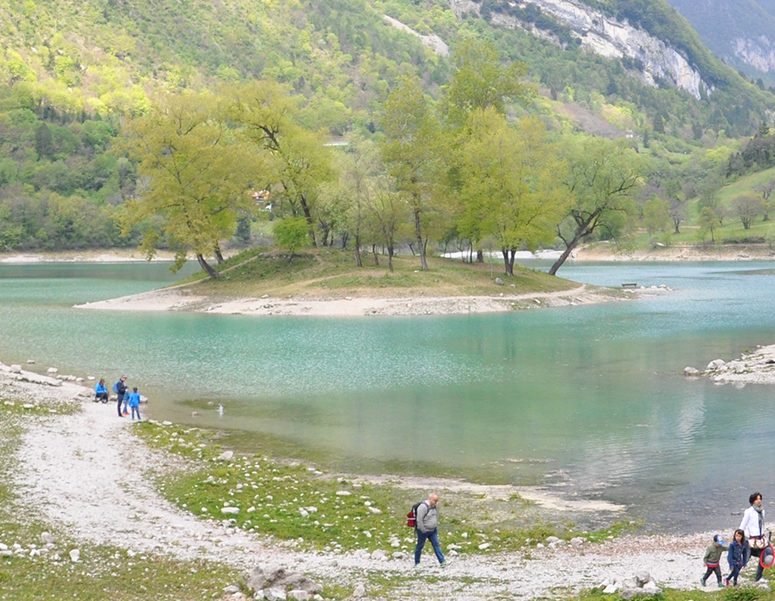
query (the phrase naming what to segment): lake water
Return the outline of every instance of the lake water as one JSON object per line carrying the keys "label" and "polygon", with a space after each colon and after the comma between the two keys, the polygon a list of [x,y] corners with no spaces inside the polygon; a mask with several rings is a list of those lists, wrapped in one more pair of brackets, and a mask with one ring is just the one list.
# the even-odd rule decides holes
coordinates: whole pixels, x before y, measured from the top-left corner
{"label": "lake water", "polygon": [[[292,451],[324,459],[328,465],[343,470],[459,476],[478,481],[544,485],[562,494],[628,504],[630,517],[643,517],[658,528],[727,530],[736,526],[749,493],[756,488],[775,500],[775,472],[770,458],[775,440],[774,386],[718,386],[706,380],[688,380],[681,373],[686,365],[702,368],[713,358],[730,359],[758,344],[775,344],[775,278],[772,263],[617,264],[567,265],[560,274],[579,281],[616,286],[628,281],[669,286],[672,292],[638,301],[480,316],[328,319],[89,311],[72,309],[72,305],[151,289],[175,280],[165,264],[0,264],[0,360],[9,363],[35,358],[40,371],[53,364],[63,373],[104,376],[112,382],[122,372],[151,399],[150,412],[156,418],[243,431],[242,445],[282,444]],[[214,408],[223,403],[223,417]]]}

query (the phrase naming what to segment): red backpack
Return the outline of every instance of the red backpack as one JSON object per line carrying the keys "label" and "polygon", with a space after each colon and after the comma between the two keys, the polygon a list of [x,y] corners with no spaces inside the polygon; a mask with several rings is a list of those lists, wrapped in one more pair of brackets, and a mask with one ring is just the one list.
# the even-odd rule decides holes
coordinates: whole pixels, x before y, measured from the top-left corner
{"label": "red backpack", "polygon": [[426,501],[422,501],[413,505],[410,510],[406,515],[407,520],[406,521],[406,527],[417,528],[417,510],[418,506]]}

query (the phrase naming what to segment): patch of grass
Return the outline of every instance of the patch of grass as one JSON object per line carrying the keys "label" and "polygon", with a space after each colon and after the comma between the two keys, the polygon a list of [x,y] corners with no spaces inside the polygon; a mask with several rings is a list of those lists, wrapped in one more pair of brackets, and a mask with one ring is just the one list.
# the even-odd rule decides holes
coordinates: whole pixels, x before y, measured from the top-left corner
{"label": "patch of grass", "polygon": [[[380,266],[374,265],[372,256],[364,256],[364,267],[355,267],[352,252],[336,249],[309,249],[291,259],[280,253],[251,249],[232,257],[219,267],[220,277],[216,280],[205,279],[199,274],[184,281],[195,293],[219,297],[250,297],[266,295],[275,297],[300,295],[319,296],[381,296],[412,295],[455,296],[541,293],[576,288],[576,283],[516,265],[514,276],[504,276],[502,263],[495,260],[485,264],[470,264],[457,260],[429,257],[429,271],[419,271],[417,258],[409,256],[394,257],[394,272],[388,271],[386,261],[382,260]],[[502,286],[494,282],[497,276],[503,280]]]}
{"label": "patch of grass", "polygon": [[42,416],[51,415],[66,415],[75,413],[80,410],[80,405],[76,402],[65,402],[49,403],[41,402],[31,403],[0,399],[0,405],[2,405],[2,413],[12,415]]}
{"label": "patch of grass", "polygon": [[82,561],[72,563],[67,555],[67,548],[54,548],[53,553],[63,554],[63,558],[58,560],[49,557],[32,559],[17,557],[0,561],[0,599],[19,601],[60,601],[66,599],[76,599],[80,601],[102,601],[109,599],[118,601],[165,600],[171,601],[219,599],[226,583],[236,582],[240,576],[233,570],[205,562],[179,562],[160,556],[142,555],[130,556],[124,551],[108,547],[69,544],[65,547],[76,547],[80,550]]}
{"label": "patch of grass", "polygon": [[[159,484],[163,494],[171,501],[200,517],[232,521],[235,526],[285,541],[299,548],[335,552],[358,550],[413,553],[415,532],[405,526],[405,515],[414,500],[423,498],[425,492],[408,490],[389,485],[368,484],[324,473],[311,465],[252,454],[235,455],[230,459],[220,458],[222,452],[216,432],[146,422],[134,430],[147,444],[193,459],[198,467],[194,472],[168,476]],[[566,524],[559,533],[556,527],[542,522],[536,523],[532,505],[520,497],[509,499],[482,498],[477,494],[456,493],[443,496],[440,536],[446,548],[462,554],[513,551],[536,545],[552,535],[568,539],[577,535],[592,540],[603,540],[625,527],[616,525],[594,536],[587,533],[577,534]]]}
{"label": "patch of grass", "polygon": [[[773,599],[773,593],[759,588],[744,586],[721,589],[716,589],[715,584],[706,590],[683,590],[665,589],[657,595],[638,595],[636,599],[664,601],[690,601],[709,600],[713,599],[723,601],[761,601]],[[621,601],[623,596],[616,594],[605,594],[598,590],[584,591],[577,596],[565,597],[569,600],[573,599],[577,601]]]}

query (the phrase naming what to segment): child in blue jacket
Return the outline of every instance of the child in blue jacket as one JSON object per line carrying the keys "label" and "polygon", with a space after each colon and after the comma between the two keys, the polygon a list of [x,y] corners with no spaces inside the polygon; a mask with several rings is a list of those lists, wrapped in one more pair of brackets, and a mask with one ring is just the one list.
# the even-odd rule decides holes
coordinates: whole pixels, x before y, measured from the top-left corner
{"label": "child in blue jacket", "polygon": [[132,392],[128,396],[128,402],[131,412],[131,419],[134,420],[136,414],[138,422],[142,420],[141,419],[139,410],[140,402],[140,395],[137,387],[134,387]]}
{"label": "child in blue jacket", "polygon": [[738,577],[741,570],[746,564],[750,556],[750,548],[748,542],[746,541],[744,531],[738,528],[734,533],[733,539],[729,546],[727,558],[730,568],[730,573],[725,579],[725,585],[729,586],[731,580],[735,587],[738,583]]}

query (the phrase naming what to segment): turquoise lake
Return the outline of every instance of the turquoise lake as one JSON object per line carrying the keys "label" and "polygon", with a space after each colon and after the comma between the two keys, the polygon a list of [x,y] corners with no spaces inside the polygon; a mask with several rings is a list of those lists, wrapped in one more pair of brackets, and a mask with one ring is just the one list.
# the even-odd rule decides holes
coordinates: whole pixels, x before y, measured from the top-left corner
{"label": "turquoise lake", "polygon": [[[0,264],[0,360],[9,364],[35,358],[37,371],[55,365],[63,373],[103,376],[113,382],[122,372],[150,398],[151,417],[245,431],[247,444],[268,435],[323,457],[338,470],[458,476],[480,481],[543,485],[560,494],[627,504],[629,517],[642,517],[659,529],[734,529],[751,490],[762,490],[767,508],[775,497],[775,473],[771,456],[775,441],[775,386],[718,386],[704,379],[690,380],[682,376],[684,366],[702,368],[714,358],[731,359],[759,344],[775,344],[775,263],[615,264],[579,264],[564,266],[559,275],[579,281],[615,286],[627,281],[671,287],[671,292],[637,301],[480,316],[325,319],[76,310],[72,305],[148,290],[175,280],[166,264]],[[220,402],[226,410],[221,418],[215,408]]]}

